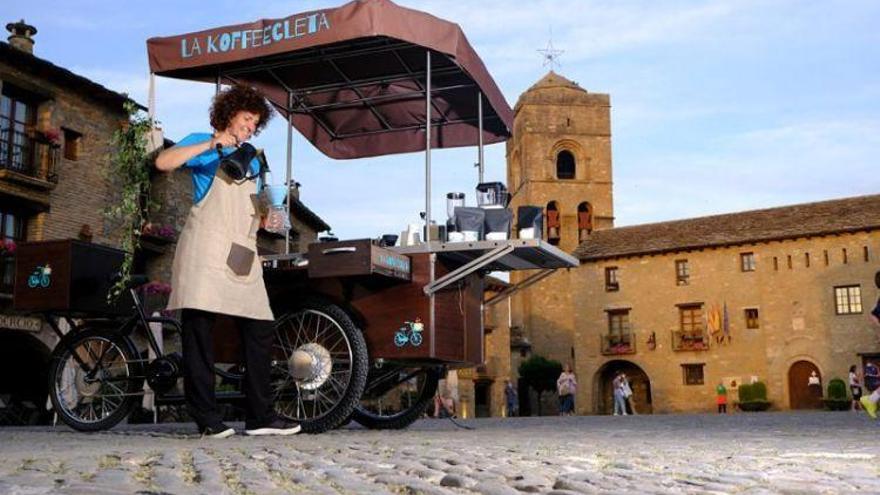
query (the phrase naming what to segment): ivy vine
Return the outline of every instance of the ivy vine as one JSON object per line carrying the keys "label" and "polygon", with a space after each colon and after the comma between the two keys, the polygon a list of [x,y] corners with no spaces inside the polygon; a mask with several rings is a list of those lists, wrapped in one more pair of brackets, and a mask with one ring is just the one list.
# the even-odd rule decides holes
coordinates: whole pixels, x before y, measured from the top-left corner
{"label": "ivy vine", "polygon": [[115,132],[112,140],[115,151],[110,168],[111,179],[119,186],[119,198],[117,203],[107,208],[105,214],[109,219],[121,221],[121,247],[125,253],[118,280],[108,293],[108,301],[113,301],[124,291],[126,285],[130,280],[135,251],[140,248],[140,237],[151,206],[150,193],[151,186],[150,171],[146,146],[148,135],[156,123],[140,109],[133,101],[125,102],[124,108],[128,116],[128,123]]}

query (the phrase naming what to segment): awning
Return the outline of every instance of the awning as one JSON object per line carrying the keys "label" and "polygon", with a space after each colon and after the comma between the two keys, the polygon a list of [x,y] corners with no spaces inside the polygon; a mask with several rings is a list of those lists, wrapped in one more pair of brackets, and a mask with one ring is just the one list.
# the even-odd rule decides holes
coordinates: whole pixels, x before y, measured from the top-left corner
{"label": "awning", "polygon": [[509,138],[514,113],[458,25],[419,11],[401,7],[388,0],[356,0],[337,8],[306,12],[279,19],[267,19],[175,36],[149,39],[147,43],[150,68],[157,75],[196,81],[249,84],[261,90],[282,114],[291,116],[294,127],[327,156],[340,159],[355,158],[423,150],[425,118],[426,51],[431,51],[432,149],[478,145],[478,95],[482,95],[484,144],[499,142]]}

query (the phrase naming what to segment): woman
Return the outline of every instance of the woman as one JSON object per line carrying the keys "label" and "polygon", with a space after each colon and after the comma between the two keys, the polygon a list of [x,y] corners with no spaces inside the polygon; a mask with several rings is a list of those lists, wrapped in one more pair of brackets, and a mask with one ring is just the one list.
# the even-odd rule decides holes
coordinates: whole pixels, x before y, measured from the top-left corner
{"label": "woman", "polygon": [[626,408],[626,401],[624,395],[624,390],[622,385],[623,375],[622,373],[618,373],[612,380],[613,406],[613,415],[628,415]]}
{"label": "woman", "polygon": [[860,401],[862,394],[862,388],[861,379],[858,373],[858,369],[856,365],[852,365],[849,370],[849,382],[852,398],[852,411],[858,411],[861,409],[860,405]]}
{"label": "woman", "polygon": [[[256,253],[256,233],[261,218],[251,198],[258,191],[254,179],[233,181],[220,167],[220,154],[228,155],[264,128],[271,115],[271,109],[263,96],[253,88],[236,85],[215,96],[210,113],[211,133],[192,133],[156,158],[156,168],[167,173],[185,166],[191,171],[194,193],[193,204],[178,242],[172,267],[172,291],[168,308],[182,310],[184,386],[189,409],[203,436],[225,438],[236,432],[224,424],[215,397],[212,329],[218,314],[231,316],[241,336],[241,343],[246,369],[243,384],[246,401],[245,433],[249,435],[290,435],[301,430],[298,424],[276,416],[273,410],[270,380],[270,351],[273,339],[273,317],[263,279],[261,265]],[[252,176],[258,175],[259,165],[256,159],[250,165]]]}
{"label": "woman", "polygon": [[574,395],[576,391],[577,382],[570,364],[566,364],[564,369],[557,380],[557,388],[560,404],[559,415],[573,415],[574,407]]}

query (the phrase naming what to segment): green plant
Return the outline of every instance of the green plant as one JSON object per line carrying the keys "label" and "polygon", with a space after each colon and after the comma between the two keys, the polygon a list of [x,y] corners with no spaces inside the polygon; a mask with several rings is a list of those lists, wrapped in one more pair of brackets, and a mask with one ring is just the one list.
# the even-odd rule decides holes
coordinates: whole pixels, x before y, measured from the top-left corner
{"label": "green plant", "polygon": [[744,411],[763,411],[768,409],[771,404],[767,399],[767,389],[764,383],[759,381],[752,384],[743,384],[738,387],[739,401],[739,408]]}
{"label": "green plant", "polygon": [[827,396],[829,399],[842,400],[846,400],[847,398],[846,383],[842,379],[838,378],[834,378],[829,381],[827,388]]}
{"label": "green plant", "polygon": [[128,115],[128,122],[113,134],[113,144],[115,151],[110,170],[111,179],[118,185],[119,197],[117,203],[107,208],[105,214],[107,218],[121,221],[121,247],[126,253],[120,270],[121,275],[107,295],[108,301],[115,300],[123,291],[130,278],[134,255],[140,244],[140,235],[145,224],[150,204],[150,172],[147,160],[146,140],[149,132],[154,126],[154,121],[142,112],[133,101],[128,101],[123,105]]}
{"label": "green plant", "polygon": [[544,391],[556,390],[556,382],[562,371],[562,366],[558,361],[550,360],[539,355],[535,355],[521,363],[518,369],[520,377],[532,388],[538,393],[538,415],[541,415],[541,396]]}
{"label": "green plant", "polygon": [[847,396],[846,384],[841,378],[834,378],[829,381],[827,388],[827,397],[822,400],[827,409],[834,411],[843,411],[847,410],[851,407],[851,403]]}

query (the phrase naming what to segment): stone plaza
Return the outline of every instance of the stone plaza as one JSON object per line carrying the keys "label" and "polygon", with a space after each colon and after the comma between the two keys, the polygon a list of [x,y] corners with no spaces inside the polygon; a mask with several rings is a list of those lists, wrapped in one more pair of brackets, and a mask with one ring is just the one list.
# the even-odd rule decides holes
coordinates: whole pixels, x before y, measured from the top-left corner
{"label": "stone plaza", "polygon": [[0,429],[0,494],[109,494],[113,493],[174,494],[273,494],[278,493],[463,494],[690,493],[880,493],[880,424],[859,412],[777,412],[723,415],[683,415],[496,418],[459,421],[467,430],[448,420],[425,419],[402,431],[371,431],[352,426],[324,434],[253,438],[240,435],[224,440],[200,439],[192,424],[122,425],[109,432],[87,434],[74,432],[64,427],[25,427]]}

